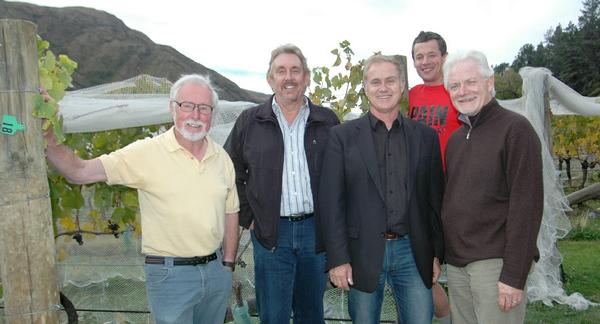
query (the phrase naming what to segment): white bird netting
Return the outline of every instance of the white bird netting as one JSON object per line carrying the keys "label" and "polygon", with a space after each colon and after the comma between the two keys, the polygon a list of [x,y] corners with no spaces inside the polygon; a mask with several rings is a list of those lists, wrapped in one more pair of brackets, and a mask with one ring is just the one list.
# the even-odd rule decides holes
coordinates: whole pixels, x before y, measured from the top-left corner
{"label": "white bird netting", "polygon": [[[541,257],[528,281],[527,292],[530,301],[541,301],[548,305],[554,302],[569,305],[576,309],[586,309],[591,303],[578,293],[567,296],[561,282],[560,266],[563,261],[556,244],[557,240],[564,237],[571,230],[571,225],[564,212],[569,209],[548,144],[549,140],[545,122],[547,117],[546,104],[547,99],[554,114],[576,114],[588,116],[600,116],[600,103],[598,98],[583,97],[553,76],[549,70],[541,68],[523,68],[520,72],[523,79],[523,97],[517,99],[500,101],[502,106],[525,115],[534,127],[542,143],[544,170],[544,214],[538,240]],[[170,122],[172,118],[167,108],[168,94],[145,95],[124,93],[123,89],[131,89],[141,83],[152,84],[159,89],[167,80],[146,76],[141,76],[128,80],[76,91],[70,92],[60,104],[61,112],[64,117],[64,128],[66,132],[87,132]],[[237,117],[245,109],[256,104],[245,102],[235,102],[219,101],[218,110],[210,136],[222,145],[225,141]],[[72,274],[64,276],[64,282],[77,282],[79,286],[105,279],[118,275],[143,280],[143,272],[111,271],[104,270],[88,271],[85,276]],[[252,270],[247,267],[242,279],[251,284],[253,279]],[[251,246],[245,253],[251,255]],[[246,237],[241,243],[243,245],[247,243]],[[244,261],[251,264],[251,258]]]}
{"label": "white bird netting", "polygon": [[[523,98],[501,101],[501,105],[524,115],[530,120],[542,142],[543,152],[545,203],[542,225],[538,238],[538,247],[542,256],[528,280],[527,292],[530,301],[541,301],[550,306],[553,302],[569,305],[576,309],[584,309],[593,304],[577,292],[567,296],[561,283],[560,268],[562,258],[555,243],[570,231],[570,223],[564,213],[569,208],[557,174],[547,140],[545,99],[547,95],[554,114],[577,114],[591,116],[600,116],[600,104],[597,98],[584,98],[553,77],[548,70],[537,68],[525,68],[520,71],[523,78]],[[143,288],[143,257],[140,253],[140,241],[135,236],[126,233],[118,240],[111,237],[97,237],[80,246],[70,239],[57,241],[57,249],[67,253],[67,257],[58,264],[62,289],[75,303],[77,308],[100,309],[118,309],[143,312],[143,314],[116,315],[96,313],[91,321],[103,322],[112,321],[149,322]],[[60,109],[64,119],[64,132],[69,133],[81,133],[165,123],[173,121],[168,109],[168,90],[170,83],[166,80],[143,75],[127,80],[70,92],[65,97],[60,103]],[[217,113],[209,136],[222,145],[239,115],[244,109],[256,105],[249,102],[235,102],[219,101]],[[240,242],[241,261],[248,267],[238,267],[234,278],[244,284],[244,295],[246,299],[253,299],[253,274],[251,245],[246,232]],[[339,289],[326,292],[326,313],[329,318],[347,318],[344,295]],[[395,318],[395,309],[388,291],[382,320],[392,322]],[[156,94],[139,94],[141,86],[146,87],[144,93],[153,88]]]}

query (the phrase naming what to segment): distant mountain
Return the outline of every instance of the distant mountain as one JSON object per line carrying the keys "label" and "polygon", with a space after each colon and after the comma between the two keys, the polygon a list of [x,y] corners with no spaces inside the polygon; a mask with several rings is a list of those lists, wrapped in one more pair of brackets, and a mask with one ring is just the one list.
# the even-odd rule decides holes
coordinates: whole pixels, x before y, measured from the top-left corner
{"label": "distant mountain", "polygon": [[66,54],[79,64],[73,78],[75,88],[83,88],[110,82],[123,80],[142,74],[147,74],[158,77],[164,77],[172,81],[178,79],[181,74],[198,73],[210,76],[211,80],[217,87],[220,98],[226,100],[260,102],[266,100],[267,95],[260,93],[242,89],[233,82],[216,72],[186,57],[170,46],[156,44],[141,32],[128,28],[120,19],[106,12],[84,7],[53,8],[18,2],[8,2],[0,0],[0,19],[22,19],[34,22],[38,27],[38,34],[50,42],[52,51],[56,54]]}

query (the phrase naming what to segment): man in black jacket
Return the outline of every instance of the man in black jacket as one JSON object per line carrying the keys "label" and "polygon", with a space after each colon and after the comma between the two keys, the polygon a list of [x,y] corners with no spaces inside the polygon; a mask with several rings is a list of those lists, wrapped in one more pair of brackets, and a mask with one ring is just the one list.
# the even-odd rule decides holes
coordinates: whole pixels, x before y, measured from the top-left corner
{"label": "man in black jacket", "polygon": [[323,151],[326,143],[329,129],[340,122],[331,110],[313,104],[303,95],[310,82],[310,73],[305,58],[298,47],[288,44],[277,48],[271,53],[267,81],[275,93],[268,102],[242,112],[225,144],[236,169],[236,180],[240,201],[240,225],[250,229],[253,244],[257,306],[261,323],[288,323],[293,311],[294,323],[323,323],[323,294],[326,281],[325,268],[325,256],[318,244],[315,228],[315,210],[318,180]]}
{"label": "man in black jacket", "polygon": [[381,305],[386,280],[392,288],[402,323],[431,323],[433,312],[431,287],[441,272],[439,262],[443,255],[443,241],[440,220],[443,179],[438,136],[434,130],[399,114],[399,102],[405,87],[405,71],[394,57],[374,55],[365,62],[363,87],[369,100],[369,113],[360,118],[332,128],[324,157],[319,190],[320,223],[327,254],[327,264],[333,284],[349,291],[349,311],[354,323],[367,324],[380,322]]}

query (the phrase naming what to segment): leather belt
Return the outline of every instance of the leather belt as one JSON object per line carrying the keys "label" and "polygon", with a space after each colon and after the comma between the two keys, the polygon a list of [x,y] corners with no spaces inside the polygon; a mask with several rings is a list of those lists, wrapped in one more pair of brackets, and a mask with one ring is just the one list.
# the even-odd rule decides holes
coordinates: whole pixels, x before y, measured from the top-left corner
{"label": "leather belt", "polygon": [[394,240],[399,239],[405,236],[407,234],[402,235],[396,234],[398,233],[390,232],[385,232],[381,235],[387,240]]}
{"label": "leather belt", "polygon": [[310,218],[314,216],[314,213],[307,213],[305,214],[300,214],[285,216],[281,216],[280,218],[288,220],[292,222],[302,221]]}
{"label": "leather belt", "polygon": [[[195,266],[201,264],[205,264],[209,262],[217,259],[216,253],[207,256],[185,257],[173,257],[173,265],[177,266],[184,265]],[[145,257],[145,264],[165,264],[165,257],[161,256],[153,256],[149,255]]]}

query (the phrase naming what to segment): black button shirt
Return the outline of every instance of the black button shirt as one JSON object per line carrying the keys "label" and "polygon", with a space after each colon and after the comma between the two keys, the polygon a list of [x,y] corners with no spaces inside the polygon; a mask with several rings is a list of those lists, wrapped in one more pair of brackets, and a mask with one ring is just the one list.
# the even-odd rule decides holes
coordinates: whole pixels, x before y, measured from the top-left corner
{"label": "black button shirt", "polygon": [[387,231],[402,235],[408,233],[407,202],[407,188],[406,184],[407,172],[407,152],[406,137],[404,133],[401,116],[394,121],[390,130],[388,130],[384,122],[369,113],[370,123],[373,136],[374,145],[377,157],[378,169],[384,194],[384,200],[387,217]]}

